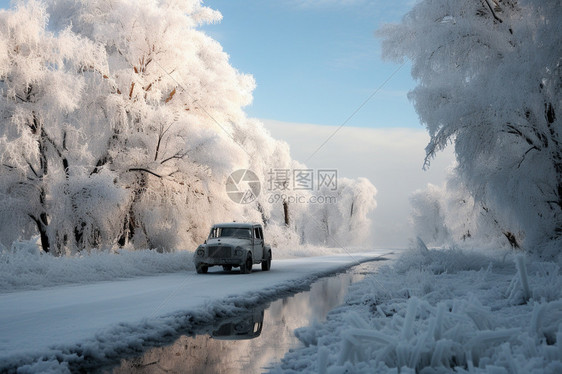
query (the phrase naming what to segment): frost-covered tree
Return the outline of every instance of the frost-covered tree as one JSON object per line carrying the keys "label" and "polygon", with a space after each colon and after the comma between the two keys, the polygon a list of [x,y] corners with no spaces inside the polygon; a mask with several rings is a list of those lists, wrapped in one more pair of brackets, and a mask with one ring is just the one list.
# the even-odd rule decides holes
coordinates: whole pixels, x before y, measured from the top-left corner
{"label": "frost-covered tree", "polygon": [[89,122],[101,125],[99,135],[88,144],[96,158],[90,168],[93,175],[106,168],[118,174],[117,184],[130,192],[119,244],[126,245],[131,239],[139,246],[171,248],[199,240],[212,221],[218,219],[216,212],[231,212],[237,208],[224,197],[224,181],[228,172],[247,165],[248,154],[237,142],[238,126],[245,126],[246,120],[242,107],[250,102],[254,83],[252,78],[238,73],[228,62],[228,58],[218,43],[195,28],[199,25],[220,19],[220,14],[202,6],[199,1],[146,1],[140,2],[118,0],[114,1],[52,1],[49,10],[55,17],[50,22],[57,30],[71,27],[72,31],[106,48],[108,63],[107,70],[93,71],[103,78],[105,89],[90,106]]}
{"label": "frost-covered tree", "polygon": [[322,244],[336,247],[354,245],[362,246],[369,239],[370,229],[370,222],[369,213],[376,208],[375,196],[378,190],[365,178],[360,178],[353,180],[346,178],[340,178],[337,182],[337,189],[333,190],[329,187],[323,187],[312,196],[312,202],[299,220],[299,226],[306,241],[315,244]]}
{"label": "frost-covered tree", "polygon": [[459,162],[458,173],[474,198],[489,210],[496,212],[495,219],[506,231],[516,232],[523,227],[526,245],[531,246],[545,240],[560,238],[562,234],[562,147],[561,143],[562,77],[562,40],[559,33],[562,28],[562,8],[558,0],[475,0],[467,1],[445,0],[424,0],[416,4],[399,25],[389,25],[380,30],[385,56],[399,61],[406,57],[412,61],[412,74],[419,84],[409,95],[422,121],[432,138],[427,147],[427,162],[440,150],[452,142]]}
{"label": "frost-covered tree", "polygon": [[445,213],[442,204],[442,190],[437,186],[429,184],[425,190],[419,190],[414,192],[410,198],[410,203],[412,210],[411,215],[411,219],[415,235],[420,238],[428,245],[441,246],[447,243],[450,239],[450,234],[445,224]]}
{"label": "frost-covered tree", "polygon": [[[112,205],[113,188],[105,182],[112,177],[105,173],[86,182],[82,177],[82,168],[89,155],[87,149],[82,148],[83,133],[80,122],[75,115],[81,104],[81,98],[88,89],[88,79],[83,72],[90,67],[99,68],[104,62],[104,53],[99,47],[67,30],[62,30],[56,35],[46,30],[48,18],[45,6],[36,1],[31,1],[12,10],[0,12],[0,94],[2,98],[0,133],[0,243],[8,245],[15,239],[33,232],[38,232],[43,250],[58,253],[62,246],[75,244],[80,238],[81,225],[76,225],[72,218],[80,215],[79,210],[85,208],[83,198],[88,196],[89,202],[98,207]],[[71,221],[65,228],[58,211],[64,211],[65,221]],[[105,233],[102,226],[95,229],[100,239]],[[88,212],[94,220],[102,218],[93,210]]]}
{"label": "frost-covered tree", "polygon": [[423,240],[427,245],[436,246],[476,247],[519,247],[522,237],[522,231],[509,231],[497,220],[497,213],[488,207],[481,201],[476,201],[457,174],[452,172],[443,186],[428,185],[425,189],[416,191],[410,196],[410,203],[412,208],[411,219],[415,235]]}

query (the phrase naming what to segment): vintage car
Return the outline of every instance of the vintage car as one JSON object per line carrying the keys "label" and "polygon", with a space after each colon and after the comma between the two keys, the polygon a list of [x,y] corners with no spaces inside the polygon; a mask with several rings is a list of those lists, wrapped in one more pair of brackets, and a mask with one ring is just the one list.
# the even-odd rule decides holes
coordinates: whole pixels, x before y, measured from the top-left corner
{"label": "vintage car", "polygon": [[194,256],[194,262],[196,267],[197,273],[207,273],[209,267],[216,266],[222,266],[224,271],[231,271],[233,268],[240,267],[240,272],[246,274],[251,272],[253,264],[261,264],[262,271],[268,271],[271,266],[272,255],[271,246],[264,244],[263,229],[260,224],[252,223],[240,223],[234,222],[215,224],[211,229],[208,239],[196,249]]}

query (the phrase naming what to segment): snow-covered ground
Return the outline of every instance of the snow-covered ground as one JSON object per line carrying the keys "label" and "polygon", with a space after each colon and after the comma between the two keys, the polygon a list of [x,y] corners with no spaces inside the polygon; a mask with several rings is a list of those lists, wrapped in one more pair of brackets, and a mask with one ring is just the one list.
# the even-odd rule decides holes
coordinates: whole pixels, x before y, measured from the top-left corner
{"label": "snow-covered ground", "polygon": [[532,261],[512,252],[493,252],[483,253],[455,250],[428,250],[422,245],[422,249],[404,253],[401,257],[366,280],[353,285],[344,305],[333,310],[325,323],[299,329],[295,332],[306,347],[290,351],[272,372],[277,373],[313,372],[318,373],[466,373],[562,373],[562,278],[559,266],[552,262]]}
{"label": "snow-covered ground", "polygon": [[104,254],[67,258],[55,258],[21,250],[15,253],[2,253],[0,265],[7,272],[2,275],[2,291],[0,295],[0,371],[37,372],[65,372],[81,368],[96,367],[100,364],[163,342],[168,336],[197,325],[206,324],[220,317],[226,317],[245,307],[275,298],[284,293],[304,289],[314,279],[349,267],[359,262],[374,258],[389,251],[275,260],[269,272],[255,271],[249,275],[242,275],[235,271],[230,275],[217,268],[210,269],[209,274],[195,274],[190,253],[160,254],[149,251],[134,253],[124,251],[119,254]]}
{"label": "snow-covered ground", "polygon": [[[494,251],[429,250],[423,248],[405,252],[374,275],[352,286],[345,303],[331,312],[325,322],[298,329],[295,333],[305,347],[289,351],[273,372],[356,373],[442,373],[446,372],[493,373],[562,373],[562,277],[559,264],[527,258],[514,252]],[[384,252],[276,260],[270,272],[256,271],[249,275],[227,274],[219,271],[197,276],[188,254],[159,254],[147,251],[117,255],[99,254],[77,258],[54,259],[20,251],[17,255],[4,253],[1,264],[8,262],[18,267],[23,279],[46,268],[41,261],[53,261],[49,267],[62,271],[71,264],[80,268],[80,272],[67,272],[65,276],[42,275],[45,286],[40,287],[37,279],[17,282],[17,275],[4,276],[0,296],[0,371],[37,372],[62,372],[93,368],[150,347],[168,343],[167,337],[174,337],[220,318],[229,317],[246,308],[304,288],[315,278],[332,273]],[[94,275],[98,269],[105,269],[97,279]],[[25,267],[25,259],[36,258]]]}

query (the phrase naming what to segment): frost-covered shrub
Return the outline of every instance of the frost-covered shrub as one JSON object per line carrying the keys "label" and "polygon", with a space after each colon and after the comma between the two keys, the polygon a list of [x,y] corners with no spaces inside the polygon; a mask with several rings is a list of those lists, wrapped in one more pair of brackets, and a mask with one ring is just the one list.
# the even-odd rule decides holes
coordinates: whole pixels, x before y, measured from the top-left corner
{"label": "frost-covered shrub", "polygon": [[[460,271],[478,270],[487,268],[491,263],[491,258],[482,252],[475,250],[468,251],[455,248],[450,249],[410,250],[403,253],[400,257],[400,261],[397,261],[395,268],[397,272],[401,273],[411,268],[421,269],[429,271],[436,274],[445,273],[456,273]],[[503,261],[500,257],[492,262],[499,267]]]}
{"label": "frost-covered shrub", "polygon": [[92,250],[88,253],[84,253],[68,256],[56,257],[48,255],[38,250],[37,240],[33,241],[16,243],[11,248],[0,251],[0,291],[5,292],[24,289],[33,289],[64,284],[74,284],[113,280],[117,279],[182,271],[193,271],[194,267],[191,252],[181,251],[163,254],[153,250],[139,250],[133,251],[122,249],[116,251],[108,250]]}
{"label": "frost-covered shrub", "polygon": [[[328,373],[350,372],[357,373],[447,373],[534,372],[557,373],[562,369],[562,303],[561,272],[554,263],[528,263],[528,282],[532,297],[528,303],[514,304],[509,292],[513,285],[510,279],[521,279],[514,262],[465,251],[418,251],[401,257],[391,266],[387,266],[363,281],[352,286],[344,304],[330,312],[326,322],[297,330],[296,334],[306,347],[287,353],[280,366],[271,371],[275,373],[298,371]],[[431,263],[418,261],[429,254],[432,261],[443,265],[448,270],[441,272],[431,271]],[[548,294],[548,299],[540,299]]]}

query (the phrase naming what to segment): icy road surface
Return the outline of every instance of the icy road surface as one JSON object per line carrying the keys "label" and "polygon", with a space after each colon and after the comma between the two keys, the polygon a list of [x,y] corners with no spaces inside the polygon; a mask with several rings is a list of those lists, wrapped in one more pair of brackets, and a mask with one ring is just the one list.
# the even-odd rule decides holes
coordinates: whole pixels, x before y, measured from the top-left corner
{"label": "icy road surface", "polygon": [[378,258],[389,251],[280,260],[274,260],[270,272],[262,272],[259,268],[248,275],[239,274],[237,270],[227,274],[217,267],[211,268],[208,274],[197,274],[193,271],[81,285],[68,285],[36,290],[0,294],[0,371],[31,364],[30,370],[39,369],[37,365],[39,361],[59,364],[64,361],[83,360],[85,356],[91,361],[125,351],[127,346],[146,347],[146,340],[157,341],[159,336],[178,326],[189,316],[206,316],[210,320],[217,311],[224,314],[237,305],[271,299],[277,294],[302,288],[318,277],[342,270],[358,263]]}

